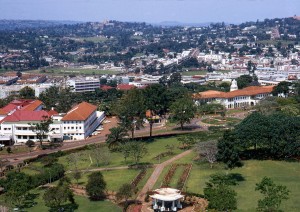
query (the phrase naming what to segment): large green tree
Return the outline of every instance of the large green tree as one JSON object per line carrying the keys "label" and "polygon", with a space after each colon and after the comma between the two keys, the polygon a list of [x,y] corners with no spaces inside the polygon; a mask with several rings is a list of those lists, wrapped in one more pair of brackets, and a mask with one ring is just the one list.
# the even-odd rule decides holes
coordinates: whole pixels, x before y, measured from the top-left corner
{"label": "large green tree", "polygon": [[32,187],[32,178],[25,174],[21,172],[19,173],[14,172],[10,172],[6,175],[6,179],[3,182],[1,186],[4,187],[6,201],[9,203],[13,206],[22,207],[26,199],[26,197],[29,191]]}
{"label": "large green tree", "polygon": [[287,188],[286,186],[280,185],[276,185],[271,178],[265,177],[260,182],[256,184],[255,190],[260,192],[263,196],[263,199],[258,200],[258,204],[257,211],[266,212],[277,212],[282,211],[279,209],[282,202],[282,201],[287,200],[290,192]]}
{"label": "large green tree", "polygon": [[99,172],[94,172],[89,175],[88,177],[88,181],[86,187],[87,194],[88,194],[91,200],[100,200],[105,198],[105,195],[106,183],[104,180],[102,173],[98,171]]}
{"label": "large green tree", "polygon": [[253,83],[253,77],[249,75],[242,75],[236,79],[238,88],[241,89],[249,86],[252,81]]}
{"label": "large green tree", "polygon": [[43,196],[43,200],[45,201],[45,205],[53,210],[58,211],[63,211],[69,206],[64,206],[63,204],[68,202],[69,201],[72,205],[73,206],[72,209],[74,210],[77,206],[75,203],[74,196],[72,191],[69,186],[70,186],[70,184],[69,180],[61,179],[59,182],[58,186],[51,187],[47,189]]}
{"label": "large green tree", "polygon": [[177,99],[171,106],[171,110],[172,118],[175,122],[179,123],[182,130],[185,123],[189,123],[192,118],[194,118],[196,112],[196,108],[195,104],[190,96],[185,96],[185,97]]}
{"label": "large green tree", "polygon": [[27,99],[34,99],[35,97],[35,93],[34,89],[30,88],[32,87],[26,86],[20,90],[19,93],[20,98]]}
{"label": "large green tree", "polygon": [[118,117],[121,121],[121,125],[131,131],[132,139],[134,135],[135,128],[140,128],[143,124],[143,120],[145,117],[146,113],[146,109],[144,96],[141,90],[137,89],[132,89],[118,102],[117,113]]}
{"label": "large green tree", "polygon": [[217,159],[223,162],[227,165],[227,167],[231,169],[235,167],[241,166],[241,161],[239,156],[240,152],[239,146],[237,142],[236,141],[236,137],[234,133],[230,131],[225,131],[223,137],[218,142],[217,148],[218,147]]}

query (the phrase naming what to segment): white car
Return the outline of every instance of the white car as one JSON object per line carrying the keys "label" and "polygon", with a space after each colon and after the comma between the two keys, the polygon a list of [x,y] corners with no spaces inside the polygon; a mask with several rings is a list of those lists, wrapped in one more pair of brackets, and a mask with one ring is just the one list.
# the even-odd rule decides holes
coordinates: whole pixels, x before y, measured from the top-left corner
{"label": "white car", "polygon": [[4,144],[0,144],[0,148],[5,147],[5,145]]}

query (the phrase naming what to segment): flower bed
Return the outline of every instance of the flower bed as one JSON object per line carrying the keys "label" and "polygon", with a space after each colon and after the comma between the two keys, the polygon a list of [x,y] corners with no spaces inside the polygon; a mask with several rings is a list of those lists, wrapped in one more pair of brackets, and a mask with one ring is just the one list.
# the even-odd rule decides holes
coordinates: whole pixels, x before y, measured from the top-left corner
{"label": "flower bed", "polygon": [[141,180],[145,177],[147,170],[148,169],[142,169],[139,173],[134,179],[131,183],[131,186],[135,188]]}
{"label": "flower bed", "polygon": [[177,189],[182,190],[185,184],[190,172],[192,168],[192,164],[183,164],[181,165],[185,166],[181,176],[180,177],[177,183]]}
{"label": "flower bed", "polygon": [[178,166],[178,164],[172,164],[172,165],[167,174],[165,175],[162,186],[165,187],[169,186],[171,180]]}

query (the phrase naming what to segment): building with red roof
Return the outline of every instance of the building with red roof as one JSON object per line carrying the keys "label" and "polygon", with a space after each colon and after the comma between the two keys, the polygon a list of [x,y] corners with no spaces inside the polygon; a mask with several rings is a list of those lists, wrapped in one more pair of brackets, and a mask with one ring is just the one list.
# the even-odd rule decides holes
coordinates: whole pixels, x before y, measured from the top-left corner
{"label": "building with red roof", "polygon": [[84,102],[81,103],[72,108],[67,114],[59,114],[53,109],[49,111],[42,110],[43,104],[40,100],[15,100],[0,110],[0,140],[5,141],[11,140],[16,143],[24,143],[28,140],[38,141],[36,134],[34,131],[34,125],[43,121],[48,118],[52,118],[53,122],[49,127],[50,132],[48,134],[45,138],[47,141],[59,139],[59,140],[68,139],[75,140],[84,139],[92,134],[95,130],[105,118],[104,112],[97,111],[97,106]]}
{"label": "building with red roof", "polygon": [[119,84],[117,87],[118,90],[127,91],[132,89],[136,87],[134,85],[124,84]]}
{"label": "building with red roof", "polygon": [[209,103],[214,102],[222,104],[227,108],[229,109],[234,108],[238,108],[257,105],[256,104],[262,99],[263,99],[268,96],[272,96],[272,93],[274,86],[250,86],[245,88],[228,92],[224,92],[212,90],[196,93],[192,95],[192,97],[196,102],[201,103],[199,102]]}

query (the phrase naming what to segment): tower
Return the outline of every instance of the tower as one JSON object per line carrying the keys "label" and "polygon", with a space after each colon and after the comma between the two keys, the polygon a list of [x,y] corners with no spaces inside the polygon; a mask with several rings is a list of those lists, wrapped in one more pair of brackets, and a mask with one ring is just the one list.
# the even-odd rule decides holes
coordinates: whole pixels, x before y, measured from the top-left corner
{"label": "tower", "polygon": [[238,88],[237,83],[235,79],[233,79],[230,87],[230,91],[238,90]]}

